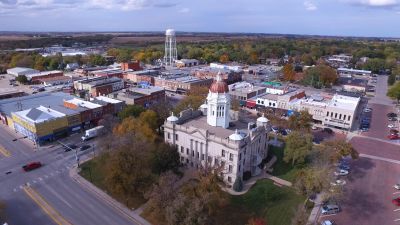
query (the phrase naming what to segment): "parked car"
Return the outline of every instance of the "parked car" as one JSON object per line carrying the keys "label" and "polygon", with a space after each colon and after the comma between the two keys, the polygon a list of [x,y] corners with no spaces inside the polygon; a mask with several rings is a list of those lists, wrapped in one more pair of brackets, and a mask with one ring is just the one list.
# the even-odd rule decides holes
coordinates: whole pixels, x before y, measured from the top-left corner
{"label": "parked car", "polygon": [[332,134],[333,132],[334,131],[330,128],[325,128],[324,127],[323,132],[329,133],[327,134]]}
{"label": "parked car", "polygon": [[350,165],[346,164],[341,164],[337,167],[342,170],[346,170],[349,171],[350,169]]}
{"label": "parked car", "polygon": [[279,128],[274,126],[271,127],[271,128],[273,132],[277,133],[279,130]]}
{"label": "parked car", "polygon": [[397,134],[391,133],[393,134],[390,134],[386,137],[391,140],[395,140],[399,139],[399,135]]}
{"label": "parked car", "polygon": [[400,190],[400,184],[398,183],[393,186],[393,187],[398,190]]}
{"label": "parked car", "polygon": [[340,207],[337,205],[331,204],[327,204],[329,205],[324,205],[321,209],[321,213],[324,215],[332,214],[336,214],[336,213],[340,212]]}
{"label": "parked car", "polygon": [[334,172],[335,177],[336,176],[345,176],[349,174],[349,171],[347,170],[340,169]]}
{"label": "parked car", "polygon": [[391,112],[387,114],[387,116],[388,118],[393,117],[397,117],[397,114],[395,113]]}
{"label": "parked car", "polygon": [[389,134],[398,134],[399,132],[399,131],[395,129],[391,129],[389,132],[391,133]]}
{"label": "parked car", "polygon": [[388,120],[391,121],[397,121],[397,117],[389,117]]}
{"label": "parked car", "polygon": [[321,225],[334,225],[336,224],[332,221],[330,220],[326,220],[322,222],[321,221]]}
{"label": "parked car", "polygon": [[23,166],[22,167],[25,172],[27,172],[41,167],[43,165],[39,162],[32,162]]}
{"label": "parked car", "polygon": [[285,129],[281,129],[283,130],[280,130],[280,134],[284,136],[288,135],[287,131]]}
{"label": "parked car", "polygon": [[389,123],[388,128],[394,128],[397,127],[393,124],[390,124]]}
{"label": "parked car", "polygon": [[396,197],[398,198],[392,199],[392,203],[397,206],[400,206],[400,197]]}
{"label": "parked car", "polygon": [[88,149],[92,147],[89,145],[84,145],[80,147],[80,151],[83,151]]}
{"label": "parked car", "polygon": [[341,179],[338,179],[330,183],[332,187],[333,186],[342,186],[346,184],[346,181]]}
{"label": "parked car", "polygon": [[372,109],[370,108],[365,108],[363,111],[363,112],[368,113],[368,112],[372,112]]}

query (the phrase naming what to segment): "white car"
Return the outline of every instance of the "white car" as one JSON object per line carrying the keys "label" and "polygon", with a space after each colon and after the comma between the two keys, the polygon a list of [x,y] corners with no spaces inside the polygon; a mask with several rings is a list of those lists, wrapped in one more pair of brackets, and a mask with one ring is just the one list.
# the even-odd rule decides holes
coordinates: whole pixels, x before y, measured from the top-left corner
{"label": "white car", "polygon": [[346,181],[341,179],[338,179],[330,183],[332,186],[342,186],[346,184]]}
{"label": "white car", "polygon": [[322,222],[321,225],[334,225],[336,224],[332,221],[330,220],[326,220]]}
{"label": "white car", "polygon": [[336,176],[344,176],[349,174],[349,171],[341,169],[340,169],[334,172],[335,177]]}
{"label": "white car", "polygon": [[389,123],[388,128],[395,128],[395,125],[394,124],[390,124]]}
{"label": "white car", "polygon": [[400,190],[400,184],[398,183],[393,186],[393,187],[398,190]]}
{"label": "white car", "polygon": [[373,110],[370,108],[365,108],[364,111],[366,113],[371,112]]}

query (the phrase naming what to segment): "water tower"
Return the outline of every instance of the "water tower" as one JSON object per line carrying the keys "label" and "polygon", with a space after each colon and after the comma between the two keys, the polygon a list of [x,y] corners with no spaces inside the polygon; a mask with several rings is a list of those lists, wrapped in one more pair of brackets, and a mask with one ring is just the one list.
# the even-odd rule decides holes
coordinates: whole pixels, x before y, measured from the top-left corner
{"label": "water tower", "polygon": [[166,32],[165,50],[164,63],[165,65],[172,66],[177,58],[177,53],[176,42],[175,31],[172,29],[167,29]]}

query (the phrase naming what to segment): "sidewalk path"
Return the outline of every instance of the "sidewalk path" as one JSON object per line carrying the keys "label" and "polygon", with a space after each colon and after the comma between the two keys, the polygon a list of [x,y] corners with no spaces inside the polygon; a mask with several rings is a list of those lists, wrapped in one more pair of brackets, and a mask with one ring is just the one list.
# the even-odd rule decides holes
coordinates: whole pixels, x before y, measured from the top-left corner
{"label": "sidewalk path", "polygon": [[316,198],[314,201],[314,206],[309,217],[307,225],[313,225],[318,223],[318,218],[320,214],[320,210],[322,203],[322,194],[318,194],[317,193]]}
{"label": "sidewalk path", "polygon": [[73,167],[70,171],[69,175],[72,179],[90,192],[96,195],[98,198],[102,200],[108,204],[123,215],[130,219],[131,220],[136,224],[141,225],[151,225],[150,223],[143,218],[139,216],[141,209],[134,211],[131,210],[111,197],[106,193],[82,177],[78,174],[78,169],[77,167]]}

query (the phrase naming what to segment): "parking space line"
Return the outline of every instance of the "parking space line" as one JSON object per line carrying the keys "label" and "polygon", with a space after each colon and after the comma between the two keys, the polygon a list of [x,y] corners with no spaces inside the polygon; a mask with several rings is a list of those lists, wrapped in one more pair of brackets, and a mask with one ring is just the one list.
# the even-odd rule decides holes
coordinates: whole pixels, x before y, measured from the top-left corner
{"label": "parking space line", "polygon": [[399,207],[398,209],[392,210],[395,211],[399,211],[400,209]]}

